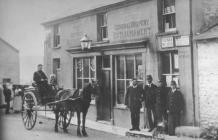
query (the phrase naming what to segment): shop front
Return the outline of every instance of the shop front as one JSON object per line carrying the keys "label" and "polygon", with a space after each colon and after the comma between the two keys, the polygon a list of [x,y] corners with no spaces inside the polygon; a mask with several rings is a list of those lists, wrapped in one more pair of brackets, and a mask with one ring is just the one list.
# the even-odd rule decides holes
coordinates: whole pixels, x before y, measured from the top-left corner
{"label": "shop front", "polygon": [[[110,44],[102,46],[97,45],[93,45],[89,50],[75,49],[69,49],[68,52],[72,53],[73,63],[73,80],[74,78],[73,84],[74,88],[81,88],[93,80],[98,79],[101,89],[100,99],[100,103],[99,107],[96,107],[94,99],[94,95],[92,101],[90,110],[88,114],[88,118],[94,120],[97,116],[98,111],[99,121],[105,121],[112,124],[120,123],[122,119],[125,120],[130,117],[123,114],[128,114],[128,110],[125,109],[124,103],[126,91],[132,78],[136,77],[141,85],[143,83],[143,79],[145,72],[145,63],[144,59],[146,50],[147,40],[143,40],[141,41],[133,42],[129,43],[117,44]],[[123,123],[124,126],[129,127],[128,124]],[[126,113],[120,113],[120,112],[124,111]],[[118,111],[119,113],[115,113]]]}

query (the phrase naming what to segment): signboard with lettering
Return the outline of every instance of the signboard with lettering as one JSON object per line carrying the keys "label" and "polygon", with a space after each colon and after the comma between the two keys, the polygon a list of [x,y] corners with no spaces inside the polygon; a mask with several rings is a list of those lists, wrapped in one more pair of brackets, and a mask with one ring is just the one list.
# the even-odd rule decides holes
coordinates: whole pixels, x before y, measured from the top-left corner
{"label": "signboard with lettering", "polygon": [[179,37],[175,37],[175,42],[176,46],[185,46],[190,45],[190,40],[189,36],[177,36]]}
{"label": "signboard with lettering", "polygon": [[173,36],[169,36],[171,37],[165,37],[161,38],[161,47],[163,48],[174,47],[174,41]]}
{"label": "signboard with lettering", "polygon": [[148,19],[143,19],[145,20],[134,21],[126,23],[114,25],[113,39],[116,40],[128,40],[141,39],[139,38],[143,39],[150,36],[151,32],[150,24],[150,20]]}

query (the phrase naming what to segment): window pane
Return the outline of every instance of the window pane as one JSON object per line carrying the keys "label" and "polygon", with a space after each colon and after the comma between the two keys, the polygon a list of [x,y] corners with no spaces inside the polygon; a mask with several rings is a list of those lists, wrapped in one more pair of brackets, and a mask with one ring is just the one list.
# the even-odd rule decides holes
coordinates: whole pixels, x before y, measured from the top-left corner
{"label": "window pane", "polygon": [[96,69],[95,62],[93,56],[91,59],[90,57],[90,68],[91,74],[91,78],[95,78],[95,76]]}
{"label": "window pane", "polygon": [[84,58],[83,61],[83,72],[84,76],[83,74],[84,78],[88,78],[89,76],[89,58]]}
{"label": "window pane", "polygon": [[164,0],[164,8],[171,7],[169,6],[174,6],[175,4],[175,0]]}
{"label": "window pane", "polygon": [[110,66],[110,56],[108,54],[107,56],[103,56],[103,68],[109,68]]}
{"label": "window pane", "polygon": [[143,80],[143,74],[144,72],[142,62],[142,55],[136,55],[136,76],[138,80]]}
{"label": "window pane", "polygon": [[81,88],[80,89],[82,88],[82,80],[81,79],[77,79],[77,88]]}
{"label": "window pane", "polygon": [[107,27],[105,26],[106,27],[101,27],[102,38],[107,38]]}
{"label": "window pane", "polygon": [[77,77],[82,77],[82,59],[77,59],[76,63],[77,61]]}
{"label": "window pane", "polygon": [[117,56],[117,79],[124,79],[124,58],[126,57],[122,56]]}
{"label": "window pane", "polygon": [[134,78],[134,56],[126,56],[126,79],[130,79]]}
{"label": "window pane", "polygon": [[126,84],[127,88],[131,86],[132,86],[132,80],[126,80]]}
{"label": "window pane", "polygon": [[83,79],[84,85],[84,86],[88,85],[89,81],[89,79]]}
{"label": "window pane", "polygon": [[124,97],[125,87],[124,82],[126,81],[122,80],[117,80],[117,104],[124,104]]}
{"label": "window pane", "polygon": [[178,57],[178,53],[172,53],[172,58],[173,64],[172,68],[173,66],[173,73],[175,73],[179,72],[179,64],[178,60],[179,62]]}
{"label": "window pane", "polygon": [[162,70],[163,74],[169,74],[170,72],[170,57],[168,53],[164,54],[162,54]]}

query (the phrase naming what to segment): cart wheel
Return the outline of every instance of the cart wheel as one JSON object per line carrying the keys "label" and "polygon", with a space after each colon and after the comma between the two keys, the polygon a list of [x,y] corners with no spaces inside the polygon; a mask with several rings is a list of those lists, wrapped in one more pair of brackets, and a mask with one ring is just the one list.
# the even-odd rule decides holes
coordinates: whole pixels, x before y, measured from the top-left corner
{"label": "cart wheel", "polygon": [[24,126],[27,130],[31,130],[35,125],[37,118],[37,112],[34,108],[37,104],[35,96],[32,92],[28,92],[24,94],[22,105],[22,109],[21,114]]}
{"label": "cart wheel", "polygon": [[66,129],[68,127],[71,121],[73,114],[73,113],[74,112],[70,111],[65,112],[67,111],[61,111],[63,112],[59,112],[59,116],[58,125],[62,130],[64,127],[64,117],[66,114]]}

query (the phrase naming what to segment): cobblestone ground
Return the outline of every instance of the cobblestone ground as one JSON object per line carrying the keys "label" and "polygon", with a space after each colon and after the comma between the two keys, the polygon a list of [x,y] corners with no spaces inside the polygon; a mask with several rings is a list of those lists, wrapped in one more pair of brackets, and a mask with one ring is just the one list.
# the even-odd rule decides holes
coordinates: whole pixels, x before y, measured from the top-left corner
{"label": "cobblestone ground", "polygon": [[87,128],[87,132],[89,135],[89,137],[77,137],[76,132],[76,126],[72,125],[69,126],[68,131],[70,131],[66,134],[61,129],[58,133],[54,132],[54,120],[38,117],[37,122],[35,126],[31,131],[27,130],[24,128],[22,120],[20,114],[16,114],[12,113],[8,115],[4,115],[1,110],[1,136],[1,140],[62,140],[60,139],[69,140],[97,140],[137,140],[142,138],[133,138],[121,136],[103,132],[90,129]]}

